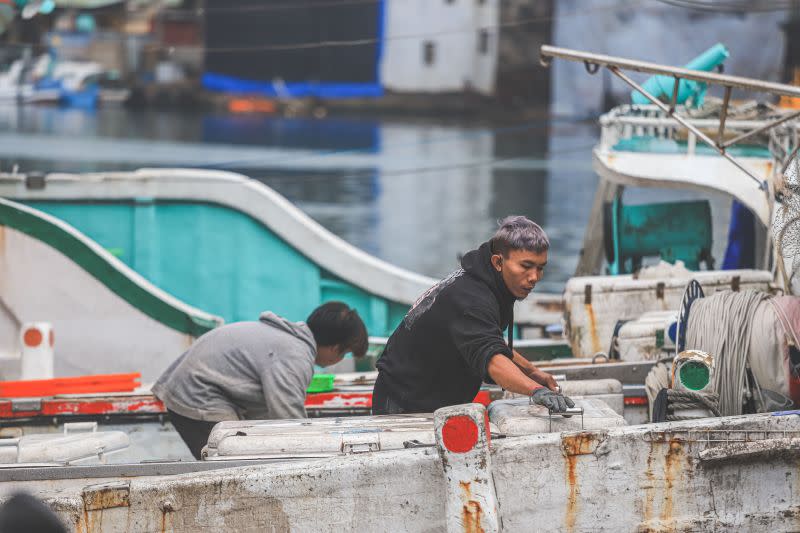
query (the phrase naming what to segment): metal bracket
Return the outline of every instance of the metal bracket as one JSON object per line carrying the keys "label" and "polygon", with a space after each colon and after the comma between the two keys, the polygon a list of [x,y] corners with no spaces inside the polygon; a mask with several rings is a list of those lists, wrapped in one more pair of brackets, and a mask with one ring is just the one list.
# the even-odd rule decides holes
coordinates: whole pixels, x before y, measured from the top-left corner
{"label": "metal bracket", "polygon": [[85,432],[97,432],[98,426],[97,421],[91,421],[87,422],[68,422],[63,424],[63,430],[64,434],[71,434]]}
{"label": "metal bracket", "polygon": [[377,435],[367,437],[360,435],[347,440],[343,440],[341,449],[344,454],[349,454],[364,453],[378,451],[381,449],[379,439]]}
{"label": "metal bracket", "polygon": [[42,407],[42,402],[41,398],[13,398],[11,401],[12,412],[40,412]]}
{"label": "metal bracket", "polygon": [[89,511],[101,510],[119,507],[130,507],[130,481],[121,481],[85,486],[82,492],[82,499],[84,503],[84,510]]}
{"label": "metal bracket", "polygon": [[548,407],[548,414],[549,428],[548,432],[552,432],[552,428],[553,414],[561,416],[565,418],[569,418],[576,414],[580,414],[581,418],[581,430],[584,430],[584,408],[574,407],[572,408],[567,408],[567,411],[563,413],[555,413],[550,409]]}

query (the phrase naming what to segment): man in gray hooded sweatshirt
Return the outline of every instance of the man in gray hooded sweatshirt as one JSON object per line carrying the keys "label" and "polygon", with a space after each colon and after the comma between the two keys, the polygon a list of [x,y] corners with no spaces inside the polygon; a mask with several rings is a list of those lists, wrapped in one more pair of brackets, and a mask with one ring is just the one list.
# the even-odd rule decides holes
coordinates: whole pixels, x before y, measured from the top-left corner
{"label": "man in gray hooded sweatshirt", "polygon": [[314,373],[314,365],[329,366],[338,362],[350,351],[357,357],[364,356],[368,344],[366,328],[357,312],[341,302],[327,302],[313,311],[305,322],[291,322],[270,312],[263,312],[258,321],[233,323],[212,330],[202,336],[162,374],[152,388],[152,392],[165,404],[173,424],[197,460],[216,422],[227,420],[305,418],[305,394]]}

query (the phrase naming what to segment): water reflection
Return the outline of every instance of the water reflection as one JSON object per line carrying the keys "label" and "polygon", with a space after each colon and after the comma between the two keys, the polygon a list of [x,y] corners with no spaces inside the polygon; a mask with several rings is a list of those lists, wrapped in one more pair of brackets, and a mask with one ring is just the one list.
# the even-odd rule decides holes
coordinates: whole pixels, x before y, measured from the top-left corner
{"label": "water reflection", "polygon": [[498,219],[510,214],[523,214],[542,224],[553,241],[550,265],[540,289],[559,292],[576,264],[596,180],[591,168],[590,147],[597,135],[596,127],[539,121],[528,126],[493,129],[483,126],[425,121],[333,118],[318,120],[178,112],[133,112],[119,108],[100,109],[93,113],[45,107],[0,108],[0,158],[5,171],[13,161],[26,170],[81,172],[108,170],[128,170],[145,166],[215,166],[250,176],[274,188],[331,231],[360,248],[401,267],[439,278],[457,266],[457,257],[491,236]]}

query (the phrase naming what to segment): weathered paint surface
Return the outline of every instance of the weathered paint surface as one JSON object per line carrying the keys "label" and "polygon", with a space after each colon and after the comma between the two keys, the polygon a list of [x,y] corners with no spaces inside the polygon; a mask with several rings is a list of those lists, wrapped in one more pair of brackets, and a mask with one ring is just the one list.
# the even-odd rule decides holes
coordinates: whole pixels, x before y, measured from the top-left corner
{"label": "weathered paint surface", "polygon": [[496,492],[492,475],[492,466],[490,450],[490,437],[487,414],[483,405],[473,403],[448,407],[437,410],[434,415],[435,434],[446,484],[446,527],[448,532],[486,533],[501,531]]}
{"label": "weathered paint surface", "polygon": [[25,418],[39,416],[84,415],[119,414],[161,414],[166,412],[163,403],[151,395],[134,395],[127,396],[92,398],[93,397],[62,399],[54,398],[42,400],[38,410],[15,410],[11,400],[0,400],[0,419]]}
{"label": "weathered paint surface", "polygon": [[[798,465],[800,416],[751,415],[737,417],[615,428],[609,430],[493,439],[484,477],[493,481],[503,531],[574,531],[792,531],[800,529],[800,469]],[[225,469],[211,472],[129,480],[129,505],[86,511],[85,489],[104,480],[74,480],[14,483],[0,488],[2,495],[22,488],[42,496],[75,531],[306,531],[445,531],[449,496],[457,499],[462,524],[485,523],[486,506],[472,504],[481,485],[475,483],[477,469],[464,471],[472,476],[450,485],[444,462],[436,448],[420,448],[323,459]],[[750,430],[749,441],[740,442],[745,430]],[[449,460],[469,454],[450,454]]]}
{"label": "weathered paint surface", "polygon": [[587,321],[586,327],[588,330],[590,340],[591,352],[577,352],[580,353],[585,353],[587,356],[601,351],[601,347],[600,340],[598,335],[597,326],[594,310],[591,303],[586,304],[584,304]]}

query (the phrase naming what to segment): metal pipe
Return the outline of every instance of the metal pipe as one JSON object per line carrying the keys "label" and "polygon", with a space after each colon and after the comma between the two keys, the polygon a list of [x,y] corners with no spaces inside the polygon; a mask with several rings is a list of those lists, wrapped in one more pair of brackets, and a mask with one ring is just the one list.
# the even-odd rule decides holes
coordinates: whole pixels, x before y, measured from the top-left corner
{"label": "metal pipe", "polygon": [[730,99],[732,88],[728,86],[725,89],[719,124],[717,147],[723,151],[726,149],[723,145],[725,123],[727,116]]}
{"label": "metal pipe", "polygon": [[624,81],[634,89],[638,91],[657,106],[667,113],[671,117],[713,148],[722,156],[728,160],[747,175],[759,184],[759,188],[766,190],[766,182],[757,177],[733,158],[724,150],[717,146],[715,142],[701,131],[684,119],[673,112],[670,112],[668,106],[657,99],[644,89],[637,83],[619,70],[617,66],[612,65],[607,67],[610,71]]}
{"label": "metal pipe", "polygon": [[800,97],[800,87],[784,84],[764,81],[748,78],[694,70],[676,67],[606,55],[589,53],[581,51],[547,45],[543,45],[540,49],[540,54],[543,63],[547,63],[549,59],[555,57],[575,61],[595,63],[609,68],[616,67],[646,73],[663,75],[729,87],[744,89],[749,91],[764,92],[794,97]]}
{"label": "metal pipe", "polygon": [[674,81],[673,88],[669,110],[670,113],[673,113],[676,107],[677,99],[680,83],[680,78],[676,77]]}

